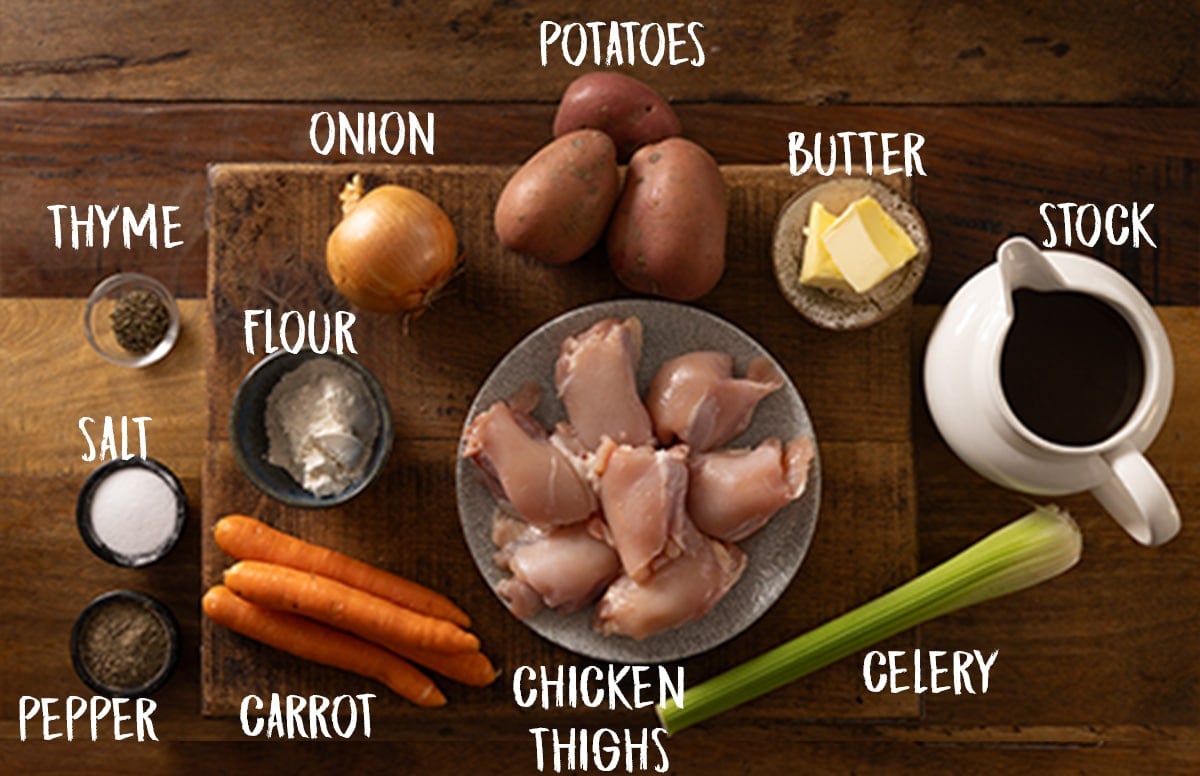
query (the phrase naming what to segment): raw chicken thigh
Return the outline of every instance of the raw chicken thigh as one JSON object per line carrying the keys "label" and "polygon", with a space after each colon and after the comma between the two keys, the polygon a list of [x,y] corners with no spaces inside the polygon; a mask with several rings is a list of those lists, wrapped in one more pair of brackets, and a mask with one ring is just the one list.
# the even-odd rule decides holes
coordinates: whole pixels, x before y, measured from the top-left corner
{"label": "raw chicken thigh", "polygon": [[746,566],[746,555],[735,546],[703,536],[689,521],[685,521],[680,537],[682,553],[658,569],[642,584],[623,574],[610,585],[596,607],[593,618],[593,628],[605,635],[621,634],[639,640],[701,618],[710,611],[739,579]]}
{"label": "raw chicken thigh", "polygon": [[689,352],[661,364],[642,403],[636,386],[644,332],[638,318],[607,318],[562,341],[555,364],[554,383],[567,417],[550,433],[530,415],[539,400],[536,383],[479,414],[464,431],[463,456],[473,459],[502,503],[493,521],[494,563],[509,574],[495,589],[514,615],[524,619],[548,608],[566,615],[595,603],[591,621],[596,632],[642,640],[705,617],[741,578],[749,559],[735,544],[762,528],[778,511],[805,491],[816,448],[808,435],[786,443],[773,437],[747,449],[717,450],[747,430],[760,402],[787,382],[769,357],[750,360],[744,377],[734,377],[734,357],[714,350]]}
{"label": "raw chicken thigh", "polygon": [[652,380],[646,400],[658,439],[665,445],[675,438],[687,444],[696,452],[707,452],[729,441],[748,429],[755,408],[763,398],[782,387],[784,381],[767,358],[756,358],[749,363],[746,378],[733,378],[733,358],[727,353],[711,351],[697,351],[680,356],[664,363]]}
{"label": "raw chicken thigh", "polygon": [[490,486],[511,503],[518,513],[535,526],[545,528],[582,521],[597,510],[599,504],[591,487],[564,451],[550,441],[545,430],[528,414],[537,403],[537,392],[522,390],[508,402],[499,401],[477,416],[464,433],[463,455],[474,460],[487,477]]}
{"label": "raw chicken thigh", "polygon": [[494,558],[496,565],[511,572],[513,576],[502,580],[497,587],[497,592],[517,617],[524,619],[545,608],[555,609],[561,614],[569,614],[593,603],[603,590],[620,573],[620,563],[614,550],[592,534],[598,530],[589,525],[600,518],[547,530],[543,530],[498,511],[493,526],[493,542],[500,548]]}
{"label": "raw chicken thigh", "polygon": [[654,440],[650,417],[638,394],[636,383],[636,369],[641,356],[642,326],[638,319],[630,318],[623,321],[611,318],[600,321],[584,332],[563,341],[555,368],[555,386],[579,441],[589,450],[595,450],[604,435],[621,444],[642,445]]}
{"label": "raw chicken thigh", "polygon": [[599,493],[606,528],[605,536],[617,551],[626,574],[634,580],[643,582],[665,560],[679,553],[678,539],[688,518],[685,509],[688,483],[687,446],[677,446],[668,450],[620,445],[611,450],[602,466]]}
{"label": "raw chicken thigh", "polygon": [[801,495],[807,483],[809,465],[815,456],[812,438],[805,436],[792,441],[785,448],[778,438],[770,438],[753,449],[722,450],[698,455],[689,462],[690,475],[687,508],[697,528],[711,536],[729,541],[740,541],[758,530],[781,508]]}

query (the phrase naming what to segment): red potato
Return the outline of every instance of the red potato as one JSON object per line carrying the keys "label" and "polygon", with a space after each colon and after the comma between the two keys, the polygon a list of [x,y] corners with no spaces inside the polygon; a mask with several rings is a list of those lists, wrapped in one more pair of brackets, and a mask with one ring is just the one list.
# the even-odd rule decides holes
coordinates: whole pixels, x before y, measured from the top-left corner
{"label": "red potato", "polygon": [[681,134],[681,123],[666,100],[647,84],[625,75],[611,72],[596,72],[581,76],[573,81],[563,93],[553,124],[553,133],[555,137],[583,128],[594,128],[606,132],[616,143],[618,158],[622,162],[626,162],[639,147]]}
{"label": "red potato", "polygon": [[723,179],[715,161],[701,146],[682,138],[673,138],[639,149],[630,160],[625,186],[608,229],[607,244],[609,263],[620,281],[632,290],[680,301],[692,301],[714,289],[724,271],[727,215]]}
{"label": "red potato", "polygon": [[517,170],[505,186],[496,204],[494,219],[496,233],[504,247],[550,264],[563,264],[579,258],[600,240],[619,193],[620,181],[613,141],[603,131],[584,129],[564,135],[546,145]]}

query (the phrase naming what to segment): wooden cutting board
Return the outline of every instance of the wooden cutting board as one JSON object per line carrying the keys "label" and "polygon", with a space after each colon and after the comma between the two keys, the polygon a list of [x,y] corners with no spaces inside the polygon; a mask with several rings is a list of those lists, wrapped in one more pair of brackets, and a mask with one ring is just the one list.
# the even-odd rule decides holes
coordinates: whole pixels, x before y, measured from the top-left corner
{"label": "wooden cutting board", "polygon": [[[215,584],[229,561],[211,541],[211,525],[225,513],[241,512],[446,591],[471,614],[487,651],[504,673],[492,687],[478,690],[441,682],[451,702],[438,712],[417,711],[369,681],[294,659],[204,622],[202,632],[202,700],[205,715],[236,715],[244,695],[377,693],[376,712],[451,733],[481,725],[490,731],[523,734],[534,718],[512,702],[511,671],[519,666],[584,664],[584,660],[543,641],[511,616],[487,587],[468,554],[455,507],[453,473],[460,429],[474,392],[500,358],[528,332],[558,314],[586,303],[632,295],[616,283],[600,253],[564,267],[548,267],[503,250],[492,233],[492,208],[512,167],[224,164],[209,169],[206,370],[209,422],[205,445],[202,583]],[[866,331],[837,333],[815,329],[789,307],[775,286],[769,249],[775,214],[789,196],[821,179],[794,178],[781,167],[724,167],[729,194],[728,268],[720,286],[699,305],[739,325],[772,352],[796,382],[813,419],[823,462],[822,502],[816,534],[801,570],[778,603],[742,636],[685,663],[687,683],[697,683],[896,585],[916,572],[915,496],[910,425],[910,307]],[[397,433],[386,475],[360,498],[340,508],[314,512],[287,508],[260,494],[237,468],[230,450],[227,422],[231,400],[241,377],[262,356],[247,354],[243,324],[246,309],[335,311],[350,308],[329,283],[324,266],[325,239],[339,218],[338,191],[353,172],[365,173],[371,186],[388,181],[413,186],[441,204],[455,224],[466,258],[466,271],[406,334],[398,317],[360,313],[353,329],[360,360],[379,377],[390,396]],[[740,713],[760,719],[881,719],[918,717],[921,709],[917,695],[868,694],[861,683],[861,656],[841,663],[746,707]],[[598,713],[546,712],[552,718],[576,718],[600,726]],[[911,633],[892,640],[892,648],[910,648],[916,641]]]}

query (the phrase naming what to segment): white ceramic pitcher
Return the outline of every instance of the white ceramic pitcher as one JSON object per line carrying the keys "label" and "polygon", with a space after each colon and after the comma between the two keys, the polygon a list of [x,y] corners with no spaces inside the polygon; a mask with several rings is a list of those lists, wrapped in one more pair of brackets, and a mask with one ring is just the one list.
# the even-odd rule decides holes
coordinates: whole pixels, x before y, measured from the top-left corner
{"label": "white ceramic pitcher", "polygon": [[[1041,251],[1026,237],[1013,237],[1001,244],[996,261],[969,279],[951,299],[930,336],[924,367],[925,393],[935,424],[951,448],[972,468],[994,482],[1025,493],[1050,496],[1089,491],[1136,541],[1152,546],[1168,542],[1180,529],[1179,511],[1163,480],[1142,455],[1165,421],[1173,390],[1174,370],[1170,346],[1162,324],[1145,298],[1119,273],[1091,257],[1060,251]],[[1140,396],[1129,418],[1116,432],[1095,444],[1074,447],[1049,441],[1030,430],[1014,415],[1001,385],[1001,355],[1013,318],[1012,292],[1021,287],[1039,291],[1072,291],[1090,295],[1115,309],[1131,327],[1140,346],[1144,365],[1144,380]]]}

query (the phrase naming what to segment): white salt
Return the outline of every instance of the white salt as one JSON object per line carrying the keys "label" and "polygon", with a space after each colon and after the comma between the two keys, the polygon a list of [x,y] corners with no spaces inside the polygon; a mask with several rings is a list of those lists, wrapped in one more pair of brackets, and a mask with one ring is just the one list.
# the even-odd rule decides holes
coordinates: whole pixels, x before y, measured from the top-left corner
{"label": "white salt", "polygon": [[138,465],[118,469],[103,479],[93,493],[90,511],[93,532],[97,540],[126,562],[135,563],[158,553],[173,538],[178,512],[177,495],[165,479],[155,472]]}

